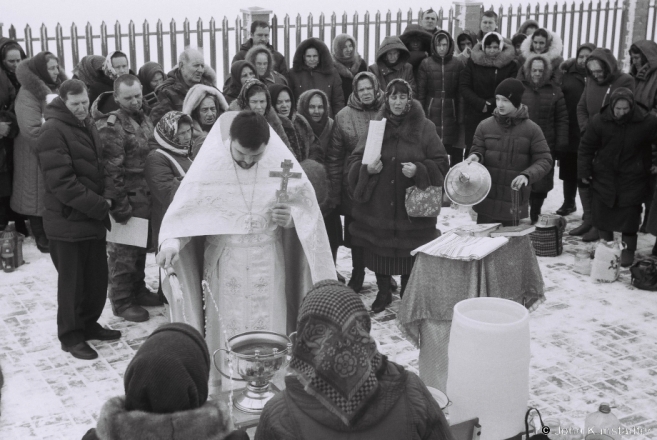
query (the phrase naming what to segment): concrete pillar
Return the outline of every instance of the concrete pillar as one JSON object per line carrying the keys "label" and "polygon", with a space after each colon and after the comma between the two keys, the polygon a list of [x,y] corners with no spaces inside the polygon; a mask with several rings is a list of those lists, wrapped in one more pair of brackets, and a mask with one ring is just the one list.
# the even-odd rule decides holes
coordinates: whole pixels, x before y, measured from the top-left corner
{"label": "concrete pillar", "polygon": [[242,14],[243,41],[246,41],[250,36],[250,27],[252,22],[257,20],[267,22],[265,23],[270,23],[270,17],[273,11],[268,9],[266,9],[259,7],[255,6],[244,9],[239,9]]}
{"label": "concrete pillar", "polygon": [[480,29],[482,2],[475,0],[466,0],[462,1],[454,2],[455,13],[454,32],[454,38],[465,29],[469,30],[473,32],[478,33]]}

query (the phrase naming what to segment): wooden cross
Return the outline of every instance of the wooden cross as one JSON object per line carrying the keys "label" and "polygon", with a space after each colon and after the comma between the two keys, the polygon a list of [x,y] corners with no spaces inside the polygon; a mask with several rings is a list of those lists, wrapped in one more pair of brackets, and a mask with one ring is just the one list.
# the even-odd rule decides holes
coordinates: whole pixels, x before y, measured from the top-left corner
{"label": "wooden cross", "polygon": [[303,174],[295,172],[294,173],[290,172],[294,165],[291,160],[286,159],[281,163],[281,167],[284,171],[270,171],[270,177],[278,177],[282,178],[280,190],[276,191],[277,202],[289,202],[289,197],[287,190],[288,182],[290,178],[295,178],[300,179]]}

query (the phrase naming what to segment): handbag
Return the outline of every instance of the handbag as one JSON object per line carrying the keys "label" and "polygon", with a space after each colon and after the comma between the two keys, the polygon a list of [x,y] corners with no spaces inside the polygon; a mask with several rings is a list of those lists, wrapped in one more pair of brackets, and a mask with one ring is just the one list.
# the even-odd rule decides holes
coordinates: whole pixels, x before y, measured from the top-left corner
{"label": "handbag", "polygon": [[408,216],[413,217],[436,217],[440,214],[442,203],[442,187],[430,186],[424,190],[419,189],[417,186],[413,186],[406,189],[405,202],[405,206]]}
{"label": "handbag", "polygon": [[[525,419],[525,439],[530,440],[549,440],[548,434],[550,431],[549,427],[545,426],[543,423],[542,417],[538,409],[532,407],[526,412]],[[530,437],[529,426],[529,418],[532,411],[535,411],[539,418],[541,424],[539,433],[535,434]]]}
{"label": "handbag", "polygon": [[[555,257],[560,255],[563,251],[563,234],[567,223],[565,218],[559,217],[558,219],[552,218],[549,221],[542,219],[537,223],[536,230],[529,234],[531,242],[537,256],[548,257]],[[539,223],[544,224],[552,224],[555,226],[543,227],[538,226]]]}
{"label": "handbag", "polygon": [[635,262],[630,268],[631,278],[631,284],[638,289],[652,291],[657,291],[657,263],[653,260],[649,259],[646,259]]}

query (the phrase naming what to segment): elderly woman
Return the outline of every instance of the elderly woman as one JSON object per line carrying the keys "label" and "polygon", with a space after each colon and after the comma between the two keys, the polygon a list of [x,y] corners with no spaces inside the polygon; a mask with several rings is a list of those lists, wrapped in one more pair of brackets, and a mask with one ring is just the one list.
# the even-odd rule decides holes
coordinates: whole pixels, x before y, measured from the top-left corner
{"label": "elderly woman", "polygon": [[228,110],[229,106],[222,93],[214,87],[208,86],[202,84],[198,84],[191,87],[184,100],[182,112],[190,116],[193,120],[192,131],[192,145],[191,143],[192,156],[195,157],[213,126],[221,114]]}
{"label": "elderly woman", "polygon": [[329,116],[330,112],[330,106],[328,98],[321,90],[315,89],[304,92],[299,98],[297,106],[297,113],[305,118],[309,123],[312,128],[314,134],[319,143],[321,150],[315,151],[311,151],[311,158],[321,163],[324,163],[325,155],[329,145],[334,123],[334,120]]}
{"label": "elderly woman", "polygon": [[42,215],[45,209],[44,203],[45,189],[43,178],[36,153],[36,144],[43,121],[43,111],[47,102],[47,96],[56,93],[59,87],[66,77],[56,56],[49,52],[40,52],[32,58],[21,61],[16,70],[16,77],[22,86],[17,95],[15,103],[15,111],[20,131],[14,142],[14,169],[18,171],[13,175],[13,190],[10,203],[12,209],[16,212],[27,216],[39,250],[45,253],[49,252],[49,244],[43,228]]}
{"label": "elderly woman", "polygon": [[[637,233],[640,227],[642,204],[649,198],[651,167],[651,144],[657,143],[657,117],[649,113],[646,108],[636,103],[633,93],[628,88],[621,87],[612,92],[608,105],[604,106],[601,112],[590,119],[587,129],[580,141],[578,161],[578,178],[590,186],[592,202],[591,206],[593,226],[597,228],[601,238],[607,241],[613,240],[613,232],[621,232],[626,247],[621,254],[621,266],[628,267],[633,264],[637,243]],[[652,224],[648,226],[651,233],[657,232]]]}
{"label": "elderly woman", "polygon": [[303,92],[313,89],[318,89],[324,92],[328,97],[332,116],[342,109],[345,104],[342,82],[340,75],[336,69],[330,51],[324,42],[316,38],[305,39],[297,48],[293,60],[293,66],[288,75],[289,85],[297,100]]}
{"label": "elderly woman", "polygon": [[224,84],[223,93],[228,103],[230,104],[237,99],[244,84],[248,79],[256,79],[256,69],[254,65],[249,62],[244,60],[234,62],[231,66],[231,74]]}
{"label": "elderly woman", "polygon": [[149,105],[153,105],[158,101],[154,93],[154,92],[157,87],[164,82],[165,74],[161,65],[155,62],[146,62],[139,70],[137,75],[142,85],[142,94]]}
{"label": "elderly woman", "polygon": [[106,62],[106,58],[98,55],[88,55],[83,57],[73,70],[73,79],[78,79],[84,82],[88,90],[89,102],[90,106],[94,103],[98,96],[106,92],[113,92],[113,79],[106,75],[103,67]]}
{"label": "elderly woman", "polygon": [[296,374],[285,377],[286,388],[265,405],[254,440],[286,439],[291,440],[312,439],[319,440],[364,439],[410,439],[453,440],[453,436],[443,413],[423,383],[415,374],[392,362],[379,352],[371,334],[371,319],[360,298],[347,287],[336,281],[327,280],[318,282],[305,298],[298,316],[297,331],[290,367]]}
{"label": "elderly woman", "polygon": [[549,62],[552,73],[549,79],[559,85],[561,84],[563,73],[560,67],[564,60],[562,56],[563,50],[563,44],[560,36],[556,33],[543,28],[540,28],[530,35],[522,42],[520,47],[519,68],[517,78],[521,81],[530,77],[530,72],[525,69],[525,62],[529,59],[537,55],[543,55]]}
{"label": "elderly woman", "polygon": [[376,313],[383,311],[392,301],[390,286],[391,275],[401,275],[401,295],[403,295],[414,261],[410,251],[438,237],[441,233],[436,227],[437,219],[432,217],[410,218],[405,207],[406,190],[412,186],[424,191],[431,186],[441,186],[449,166],[447,154],[432,122],[425,118],[420,102],[414,100],[411,85],[402,79],[395,79],[386,88],[385,106],[376,116],[376,120],[387,119],[380,157],[368,165],[362,163],[366,137],[362,137],[349,162],[348,179],[354,202],[353,209],[354,222],[349,226],[353,244],[364,247],[365,266],[375,272],[379,291],[371,309]]}
{"label": "elderly woman", "polygon": [[353,90],[352,84],[354,76],[359,73],[367,70],[367,63],[362,59],[358,53],[356,40],[351,36],[347,34],[339,34],[334,39],[332,45],[332,55],[335,67],[342,81],[342,89],[344,97],[346,103]]}
{"label": "elderly woman", "polygon": [[288,81],[284,76],[273,69],[274,63],[273,53],[264,45],[256,45],[247,51],[244,59],[255,66],[257,78],[269,87],[275,84],[280,84],[287,85]]}

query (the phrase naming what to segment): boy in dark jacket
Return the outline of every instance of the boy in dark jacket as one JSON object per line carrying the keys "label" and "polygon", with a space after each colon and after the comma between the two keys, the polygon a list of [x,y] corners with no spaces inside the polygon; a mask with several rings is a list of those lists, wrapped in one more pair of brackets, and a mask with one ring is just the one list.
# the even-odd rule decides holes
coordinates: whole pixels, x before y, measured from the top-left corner
{"label": "boy in dark jacket", "polygon": [[85,84],[78,80],[67,80],[60,86],[59,95],[45,110],[45,123],[42,127],[37,144],[38,157],[45,182],[45,199],[44,228],[50,242],[50,255],[58,273],[58,309],[57,316],[58,334],[62,350],[70,353],[78,359],[93,359],[99,356],[85,341],[92,339],[111,340],[120,339],[121,332],[103,328],[97,322],[104,307],[107,293],[108,269],[106,258],[106,228],[110,228],[109,213],[111,202],[103,197],[104,184],[101,143],[97,130],[88,113],[89,103]]}

